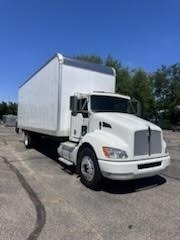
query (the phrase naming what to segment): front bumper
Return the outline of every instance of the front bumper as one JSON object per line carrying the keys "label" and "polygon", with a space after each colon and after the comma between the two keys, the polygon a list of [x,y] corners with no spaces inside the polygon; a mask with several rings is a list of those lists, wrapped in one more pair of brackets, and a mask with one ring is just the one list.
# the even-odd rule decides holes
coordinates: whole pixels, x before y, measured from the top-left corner
{"label": "front bumper", "polygon": [[169,166],[170,162],[170,155],[158,158],[141,160],[122,162],[118,161],[104,160],[98,160],[99,166],[103,176],[110,179],[119,180],[128,180],[147,177],[153,176],[158,174]]}

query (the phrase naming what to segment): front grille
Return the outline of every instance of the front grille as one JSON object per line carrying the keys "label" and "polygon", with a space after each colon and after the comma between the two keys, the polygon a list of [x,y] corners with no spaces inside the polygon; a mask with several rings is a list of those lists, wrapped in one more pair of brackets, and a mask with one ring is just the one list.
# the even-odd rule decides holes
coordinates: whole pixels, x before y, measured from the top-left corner
{"label": "front grille", "polygon": [[154,154],[161,153],[162,149],[161,142],[161,132],[153,130],[152,131],[149,127],[149,130],[143,130],[135,132],[134,141],[134,154],[135,156],[144,155],[149,155]]}

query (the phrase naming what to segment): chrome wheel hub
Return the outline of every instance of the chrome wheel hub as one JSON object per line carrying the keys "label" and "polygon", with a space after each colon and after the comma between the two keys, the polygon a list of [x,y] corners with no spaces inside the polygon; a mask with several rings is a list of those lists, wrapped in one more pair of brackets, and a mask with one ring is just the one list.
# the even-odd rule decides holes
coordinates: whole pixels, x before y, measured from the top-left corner
{"label": "chrome wheel hub", "polygon": [[24,141],[26,147],[28,144],[28,139],[27,135],[24,134]]}
{"label": "chrome wheel hub", "polygon": [[87,181],[91,181],[94,177],[95,172],[94,165],[93,161],[92,160],[89,156],[85,156],[82,160],[81,165],[81,172],[83,176],[84,176]]}
{"label": "chrome wheel hub", "polygon": [[25,145],[28,145],[28,139],[26,137],[25,141]]}

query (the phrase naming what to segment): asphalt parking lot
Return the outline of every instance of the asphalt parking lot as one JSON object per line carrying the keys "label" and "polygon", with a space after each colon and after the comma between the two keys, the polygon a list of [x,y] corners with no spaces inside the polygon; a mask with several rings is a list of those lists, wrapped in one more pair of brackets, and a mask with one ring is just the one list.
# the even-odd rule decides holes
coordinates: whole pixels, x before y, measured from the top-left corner
{"label": "asphalt parking lot", "polygon": [[115,181],[105,181],[100,191],[93,191],[83,186],[80,182],[79,178],[68,169],[61,165],[57,161],[56,150],[56,146],[46,141],[33,149],[26,150],[22,142],[21,136],[17,136],[12,128],[6,128],[0,125],[0,239],[5,240],[22,240],[26,239],[30,240],[41,239],[55,240],[59,239],[72,240],[94,240],[98,239],[115,240],[162,240],[167,239],[180,240],[180,132],[165,131],[164,134],[167,141],[172,160],[170,168],[158,176],[146,179],[125,182]]}

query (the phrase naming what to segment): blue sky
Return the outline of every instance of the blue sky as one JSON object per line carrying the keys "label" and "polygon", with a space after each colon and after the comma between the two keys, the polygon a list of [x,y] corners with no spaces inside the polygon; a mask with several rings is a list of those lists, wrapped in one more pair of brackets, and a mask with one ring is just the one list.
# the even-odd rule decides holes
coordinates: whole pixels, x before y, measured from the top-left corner
{"label": "blue sky", "polygon": [[33,0],[29,1],[21,0],[0,0],[0,101],[17,101],[17,96],[18,86],[25,80],[50,57],[56,52],[60,52],[67,56],[71,56],[81,54],[97,54],[104,58],[109,54],[120,60],[123,64],[132,67],[139,67],[143,68],[147,71],[153,71],[163,64],[168,65],[173,64],[180,61],[179,57],[180,51],[180,0],[113,0],[109,1],[105,0],[83,0]]}

